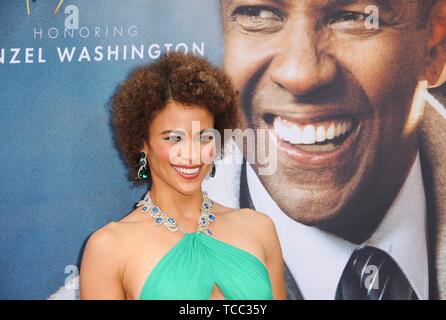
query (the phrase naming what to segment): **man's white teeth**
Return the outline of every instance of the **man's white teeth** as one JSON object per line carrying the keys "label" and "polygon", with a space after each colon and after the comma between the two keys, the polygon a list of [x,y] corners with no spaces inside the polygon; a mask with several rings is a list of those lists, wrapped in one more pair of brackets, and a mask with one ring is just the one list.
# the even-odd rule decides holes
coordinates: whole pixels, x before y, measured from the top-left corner
{"label": "man's white teeth", "polygon": [[279,138],[292,144],[307,145],[312,145],[329,141],[339,137],[350,131],[353,125],[351,120],[335,120],[329,121],[319,124],[313,124],[301,125],[289,122],[278,117],[276,117],[274,124],[274,128],[276,131]]}
{"label": "man's white teeth", "polygon": [[189,175],[193,175],[197,173],[200,169],[200,167],[192,168],[188,168],[173,166],[174,169],[179,172],[185,174]]}
{"label": "man's white teeth", "polygon": [[302,138],[301,143],[304,144],[314,144],[316,141],[316,130],[315,126],[311,125],[306,125],[303,130]]}

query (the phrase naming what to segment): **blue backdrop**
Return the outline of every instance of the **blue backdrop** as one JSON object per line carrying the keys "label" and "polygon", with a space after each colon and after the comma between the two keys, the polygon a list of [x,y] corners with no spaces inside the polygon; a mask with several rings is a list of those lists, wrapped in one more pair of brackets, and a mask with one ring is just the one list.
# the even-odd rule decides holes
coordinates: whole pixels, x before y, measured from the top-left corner
{"label": "blue backdrop", "polygon": [[[88,236],[99,227],[128,213],[146,190],[133,187],[127,180],[125,167],[114,148],[109,124],[108,101],[119,82],[123,81],[132,67],[155,58],[158,51],[188,50],[203,53],[214,63],[220,63],[223,50],[217,1],[201,0],[109,0],[105,1],[93,0],[22,0],[18,1],[0,0],[0,174],[2,185],[0,192],[0,299],[44,299],[61,287],[69,274],[64,272],[67,266],[79,265],[82,249]],[[67,57],[63,52],[72,54],[70,62]]]}

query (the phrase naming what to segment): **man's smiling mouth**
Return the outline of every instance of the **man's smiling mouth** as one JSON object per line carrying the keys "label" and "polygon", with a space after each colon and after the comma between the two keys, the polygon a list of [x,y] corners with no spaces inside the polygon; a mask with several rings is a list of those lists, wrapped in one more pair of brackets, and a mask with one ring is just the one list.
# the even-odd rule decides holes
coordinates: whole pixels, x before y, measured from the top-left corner
{"label": "man's smiling mouth", "polygon": [[329,152],[333,151],[343,143],[353,131],[355,127],[355,121],[349,117],[341,118],[307,124],[303,124],[290,121],[277,116],[273,122],[273,127],[277,134],[278,138],[305,151],[312,152]]}
{"label": "man's smiling mouth", "polygon": [[318,166],[323,165],[334,165],[340,160],[346,158],[343,156],[351,151],[359,132],[360,127],[358,118],[351,115],[343,114],[317,115],[317,117],[305,116],[296,117],[285,115],[279,115],[267,113],[262,117],[273,135],[277,136],[279,151],[285,152],[292,160],[302,164],[309,164]]}

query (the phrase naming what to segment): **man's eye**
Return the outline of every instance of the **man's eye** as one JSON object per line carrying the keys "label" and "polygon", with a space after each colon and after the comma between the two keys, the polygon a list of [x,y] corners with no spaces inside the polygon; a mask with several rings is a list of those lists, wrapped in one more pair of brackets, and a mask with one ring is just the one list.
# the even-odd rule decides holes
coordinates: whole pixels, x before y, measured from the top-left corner
{"label": "man's eye", "polygon": [[330,28],[343,31],[355,33],[362,33],[371,31],[375,32],[376,29],[368,27],[367,19],[371,15],[366,13],[360,12],[340,12],[328,20],[328,24]]}
{"label": "man's eye", "polygon": [[283,20],[283,16],[278,9],[266,6],[242,6],[235,9],[231,15],[240,26],[247,31],[255,32],[260,31],[273,32],[281,28]]}
{"label": "man's eye", "polygon": [[368,15],[364,13],[350,12],[341,12],[334,17],[329,20],[329,23],[333,23],[352,22],[365,22],[365,21],[368,16]]}

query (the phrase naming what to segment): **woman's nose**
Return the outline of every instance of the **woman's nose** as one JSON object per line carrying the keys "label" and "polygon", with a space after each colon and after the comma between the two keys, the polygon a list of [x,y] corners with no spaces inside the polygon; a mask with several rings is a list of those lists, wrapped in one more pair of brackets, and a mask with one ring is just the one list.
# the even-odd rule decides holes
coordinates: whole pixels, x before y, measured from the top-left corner
{"label": "woman's nose", "polygon": [[201,163],[200,158],[201,150],[201,146],[200,141],[188,140],[180,146],[177,150],[177,154],[178,160],[179,160],[184,164],[199,164]]}

